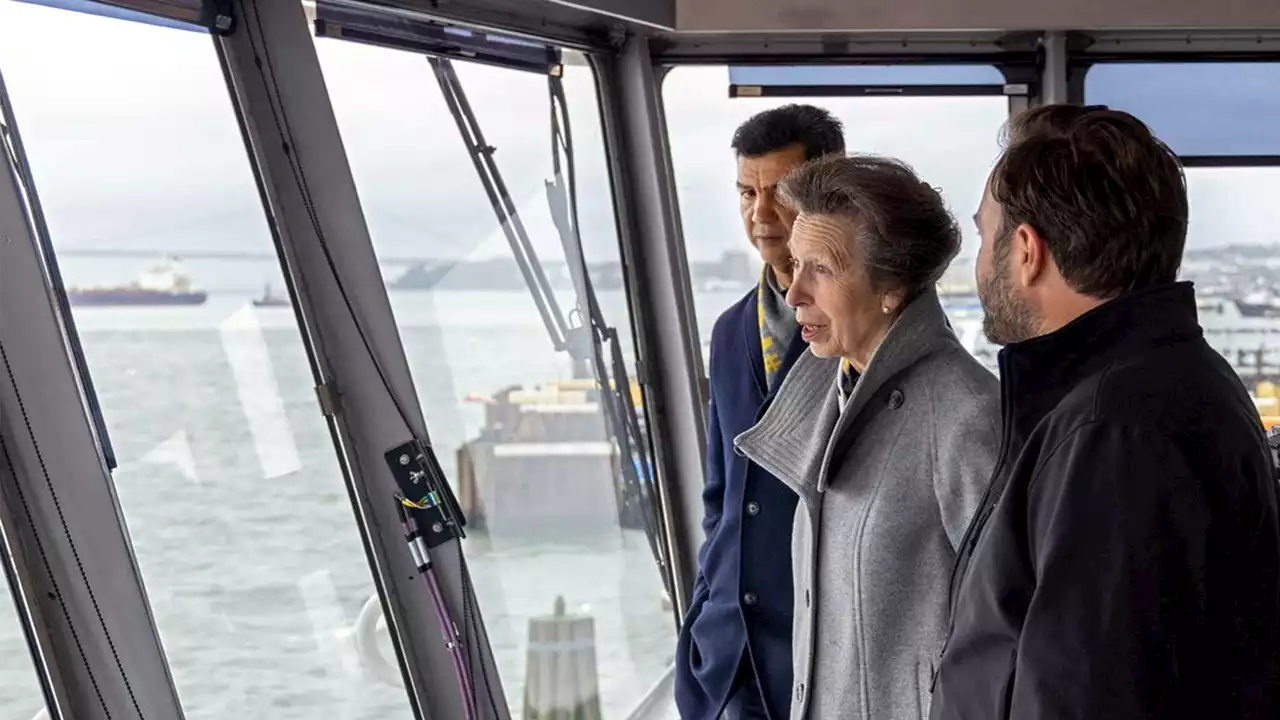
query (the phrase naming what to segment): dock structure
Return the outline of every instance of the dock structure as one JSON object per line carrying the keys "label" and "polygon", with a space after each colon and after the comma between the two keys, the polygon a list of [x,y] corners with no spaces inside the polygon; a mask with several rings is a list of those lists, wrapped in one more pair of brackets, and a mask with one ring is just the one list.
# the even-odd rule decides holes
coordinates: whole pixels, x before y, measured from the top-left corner
{"label": "dock structure", "polygon": [[594,381],[566,381],[531,390],[508,388],[486,400],[486,422],[480,434],[457,449],[457,496],[470,525],[478,529],[499,529],[505,534],[536,534],[552,527],[561,535],[589,536],[622,528],[642,529],[643,517],[638,508],[631,507],[620,484],[622,462],[617,445],[609,437]]}

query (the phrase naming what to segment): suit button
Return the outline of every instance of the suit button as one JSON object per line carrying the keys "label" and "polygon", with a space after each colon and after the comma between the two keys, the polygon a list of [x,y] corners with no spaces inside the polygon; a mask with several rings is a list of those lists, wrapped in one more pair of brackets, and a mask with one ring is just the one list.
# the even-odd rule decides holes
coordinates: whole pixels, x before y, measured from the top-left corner
{"label": "suit button", "polygon": [[755,605],[757,602],[757,597],[754,593],[748,592],[743,595],[743,603],[749,606]]}
{"label": "suit button", "polygon": [[890,394],[888,401],[888,405],[890,409],[899,409],[903,404],[905,399],[903,394],[899,389],[894,389]]}
{"label": "suit button", "polygon": [[755,516],[759,514],[760,510],[760,506],[758,502],[754,501],[749,501],[746,507],[746,511],[749,516]]}

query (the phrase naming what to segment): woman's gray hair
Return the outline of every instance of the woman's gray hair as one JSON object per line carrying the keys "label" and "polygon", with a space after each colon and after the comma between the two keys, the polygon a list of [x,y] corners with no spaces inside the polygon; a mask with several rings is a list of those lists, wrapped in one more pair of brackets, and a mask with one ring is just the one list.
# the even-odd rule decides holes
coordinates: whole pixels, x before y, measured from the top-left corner
{"label": "woman's gray hair", "polygon": [[837,216],[851,223],[870,281],[880,291],[905,291],[907,303],[921,293],[934,288],[961,248],[961,232],[938,190],[920,179],[908,164],[895,159],[863,154],[827,156],[808,162],[790,173],[779,186],[780,199],[798,214]]}

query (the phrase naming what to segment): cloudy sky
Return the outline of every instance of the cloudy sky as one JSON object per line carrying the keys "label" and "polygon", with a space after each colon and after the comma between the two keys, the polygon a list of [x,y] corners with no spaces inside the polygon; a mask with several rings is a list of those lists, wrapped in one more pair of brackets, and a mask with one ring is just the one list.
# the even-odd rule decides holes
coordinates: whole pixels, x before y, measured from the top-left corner
{"label": "cloudy sky", "polygon": [[[230,250],[269,252],[266,226],[213,47],[208,36],[0,0],[0,69],[8,85],[58,248],[126,248],[162,251]],[[406,53],[324,39],[317,41],[321,62],[375,244],[383,256],[474,258],[510,254],[425,59]],[[850,148],[900,156],[939,187],[967,231],[966,254],[977,244],[969,220],[994,157],[1006,102],[993,98],[871,98],[818,100],[845,121]],[[710,260],[745,243],[737,217],[729,137],[738,122],[778,101],[728,98],[728,69],[721,67],[678,67],[667,76],[663,89],[689,256]],[[560,255],[546,206],[543,182],[552,175],[546,79],[529,73],[459,64],[460,75],[537,249],[547,258]],[[1193,246],[1280,241],[1280,169],[1203,169],[1190,171]],[[584,241],[593,260],[618,256],[593,81],[585,66],[570,66],[566,77],[577,149]],[[140,261],[117,262],[69,261],[68,275],[130,272]],[[205,271],[241,275],[229,266]]]}

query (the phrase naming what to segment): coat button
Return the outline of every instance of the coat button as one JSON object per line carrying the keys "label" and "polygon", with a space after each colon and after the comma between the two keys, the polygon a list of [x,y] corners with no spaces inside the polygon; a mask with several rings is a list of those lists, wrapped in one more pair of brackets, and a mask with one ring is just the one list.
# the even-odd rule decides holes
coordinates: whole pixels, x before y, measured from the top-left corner
{"label": "coat button", "polygon": [[890,409],[898,409],[904,404],[904,395],[900,390],[894,389],[890,394],[888,401],[888,405]]}
{"label": "coat button", "polygon": [[795,693],[797,702],[802,702],[804,697],[805,687],[803,683],[796,684]]}
{"label": "coat button", "polygon": [[743,601],[745,605],[751,606],[757,604],[757,597],[754,593],[748,592],[743,595]]}
{"label": "coat button", "polygon": [[746,507],[746,511],[749,516],[755,516],[759,514],[760,510],[760,506],[758,502],[754,501],[749,501]]}

